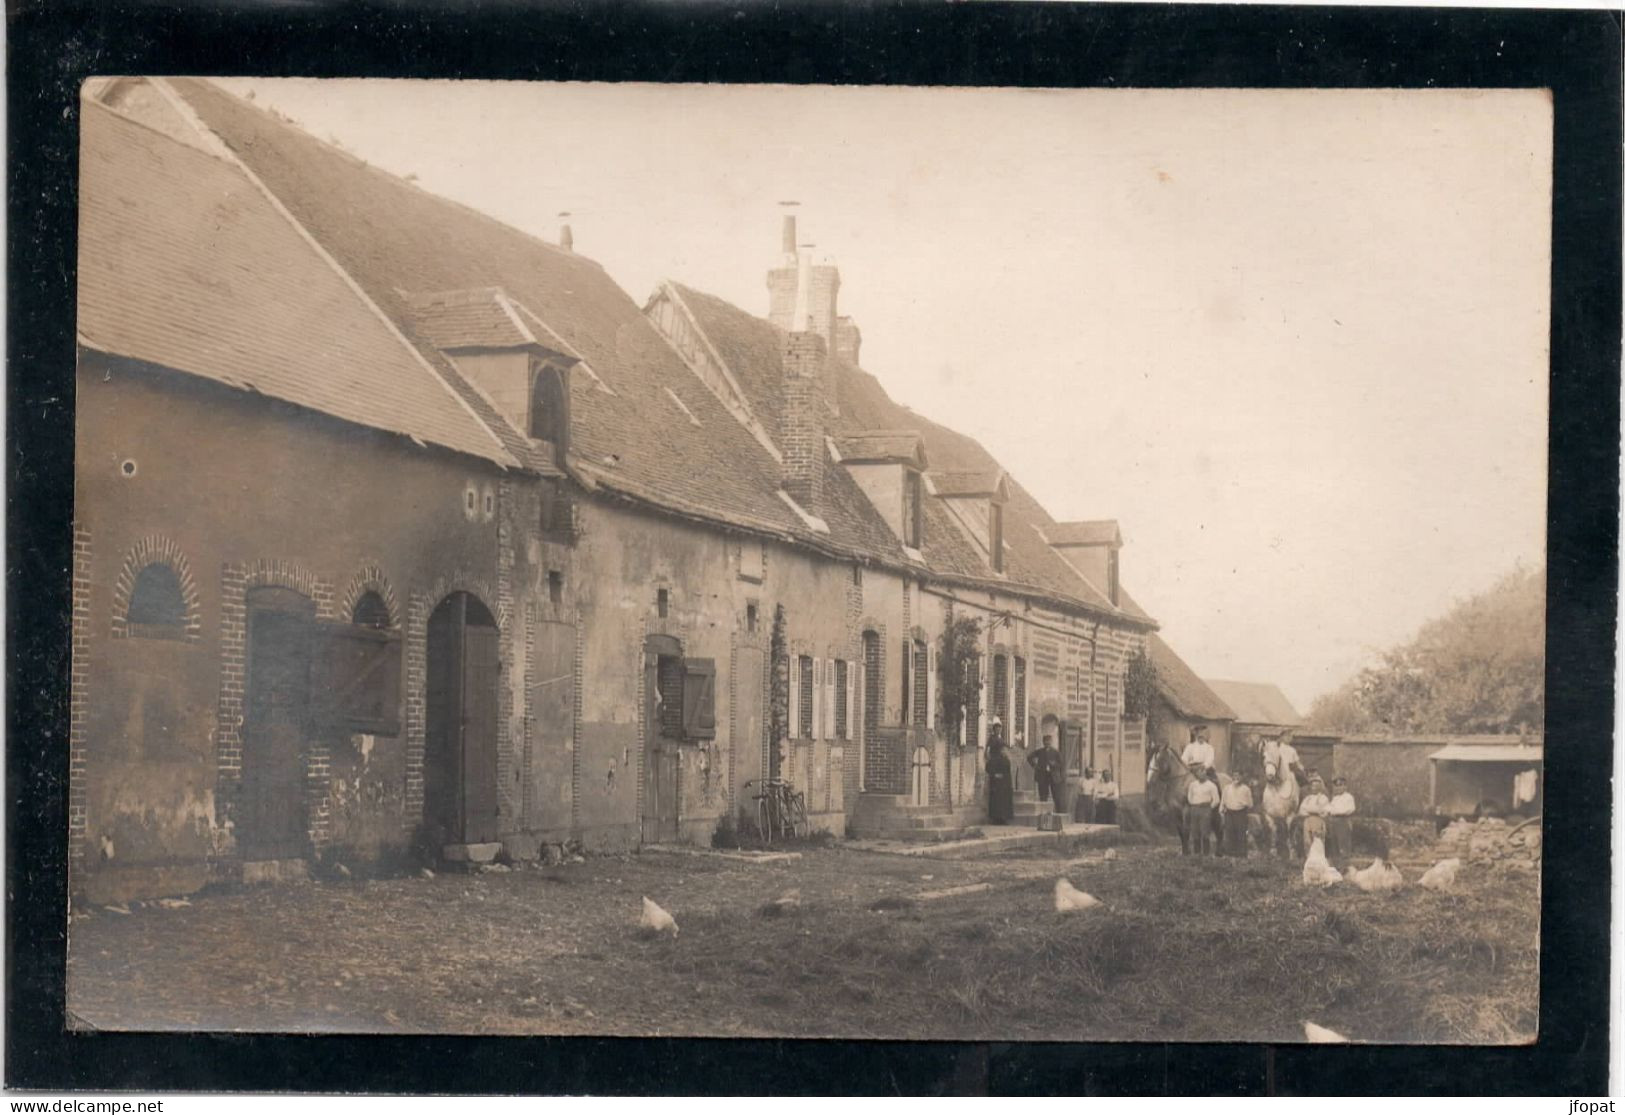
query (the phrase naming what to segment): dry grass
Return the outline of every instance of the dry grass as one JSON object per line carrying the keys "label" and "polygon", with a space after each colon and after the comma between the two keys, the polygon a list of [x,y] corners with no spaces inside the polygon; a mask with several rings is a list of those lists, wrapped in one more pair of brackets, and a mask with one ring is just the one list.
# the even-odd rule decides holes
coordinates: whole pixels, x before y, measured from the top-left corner
{"label": "dry grass", "polygon": [[[1325,1024],[1357,1040],[1388,1042],[1512,1042],[1533,1040],[1536,1014],[1538,900],[1533,872],[1467,867],[1455,895],[1410,889],[1391,895],[1303,888],[1292,868],[1265,861],[1187,860],[1162,848],[1124,848],[1115,861],[1027,858],[953,863],[830,850],[774,866],[654,856],[472,879],[402,880],[353,888],[315,886],[284,892],[268,921],[264,893],[199,900],[191,909],[96,917],[74,931],[80,1010],[101,1026],[121,1011],[163,1009],[181,1025],[205,1002],[211,1019],[316,1019],[334,1028],[502,1032],[828,1036],[1008,1040],[1302,1040],[1301,1019]],[[681,936],[644,938],[635,931],[636,903],[645,892],[674,914]],[[1106,905],[1071,915],[1053,911],[1052,883],[1062,873]],[[758,917],[763,905],[793,885],[803,891],[800,907]],[[926,901],[924,891],[985,880],[993,889]]]}

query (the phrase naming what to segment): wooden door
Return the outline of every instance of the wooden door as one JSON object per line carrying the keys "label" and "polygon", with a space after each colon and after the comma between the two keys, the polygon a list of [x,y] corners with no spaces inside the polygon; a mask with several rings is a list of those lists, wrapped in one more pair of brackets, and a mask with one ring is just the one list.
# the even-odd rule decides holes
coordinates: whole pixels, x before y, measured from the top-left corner
{"label": "wooden door", "polygon": [[642,840],[647,843],[674,842],[678,836],[678,770],[681,723],[682,667],[680,656],[650,653],[646,663],[646,694]]}
{"label": "wooden door", "polygon": [[308,600],[286,590],[273,590],[248,607],[248,688],[243,740],[241,805],[237,833],[245,860],[301,858],[307,850],[303,760],[305,732],[309,721],[309,672],[313,608]]}
{"label": "wooden door", "polygon": [[464,627],[464,646],[462,678],[462,736],[463,840],[467,843],[486,843],[496,841],[499,835],[499,805],[497,791],[497,751],[499,643],[498,630],[492,626],[469,625]]}

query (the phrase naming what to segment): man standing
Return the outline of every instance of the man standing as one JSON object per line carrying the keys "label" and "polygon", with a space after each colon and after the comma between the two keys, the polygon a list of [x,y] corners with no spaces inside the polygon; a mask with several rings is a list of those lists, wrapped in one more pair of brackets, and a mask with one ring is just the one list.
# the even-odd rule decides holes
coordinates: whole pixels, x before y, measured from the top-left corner
{"label": "man standing", "polygon": [[1221,789],[1221,803],[1223,840],[1222,851],[1224,855],[1236,858],[1246,858],[1248,853],[1248,834],[1249,814],[1253,806],[1251,787],[1233,774],[1230,783]]}
{"label": "man standing", "polygon": [[1074,819],[1086,823],[1092,823],[1095,818],[1095,794],[1098,783],[1095,769],[1087,766],[1077,788],[1077,795],[1075,800]]}
{"label": "man standing", "polygon": [[1334,855],[1346,858],[1352,856],[1352,817],[1356,811],[1356,803],[1352,793],[1348,792],[1346,780],[1340,776],[1333,779],[1333,793],[1329,800],[1327,812],[1327,853],[1329,861]]}
{"label": "man standing", "polygon": [[1045,735],[1040,748],[1028,756],[1027,760],[1035,775],[1038,801],[1042,803],[1048,798],[1053,801],[1054,811],[1060,813],[1064,807],[1062,802],[1064,775],[1061,755],[1055,745],[1055,738],[1051,735]]}
{"label": "man standing", "polygon": [[1212,829],[1215,809],[1220,803],[1220,789],[1210,777],[1198,776],[1192,780],[1187,790],[1186,821],[1186,845],[1191,855],[1205,856],[1211,854]]}

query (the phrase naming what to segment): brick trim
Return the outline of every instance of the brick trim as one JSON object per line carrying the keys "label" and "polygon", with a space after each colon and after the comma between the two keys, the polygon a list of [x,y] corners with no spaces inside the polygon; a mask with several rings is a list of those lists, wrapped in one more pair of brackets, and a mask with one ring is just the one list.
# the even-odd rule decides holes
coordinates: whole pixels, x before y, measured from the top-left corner
{"label": "brick trim", "polygon": [[402,621],[402,614],[396,593],[380,563],[375,561],[366,561],[361,564],[340,597],[337,612],[339,618],[348,619],[353,616],[357,604],[366,592],[375,592],[384,602],[388,616],[390,629],[398,628]]}
{"label": "brick trim", "polygon": [[126,553],[114,583],[111,631],[112,638],[130,638],[128,620],[130,598],[139,575],[148,565],[166,564],[175,574],[179,582],[185,611],[184,641],[194,643],[200,640],[201,634],[200,600],[196,582],[187,559],[178,544],[167,536],[154,534],[139,539]]}

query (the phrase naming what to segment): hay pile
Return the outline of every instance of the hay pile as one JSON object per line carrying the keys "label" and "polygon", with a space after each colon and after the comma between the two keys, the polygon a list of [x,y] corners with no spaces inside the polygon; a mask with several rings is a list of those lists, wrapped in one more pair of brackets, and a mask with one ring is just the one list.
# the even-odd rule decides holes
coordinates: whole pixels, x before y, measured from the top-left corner
{"label": "hay pile", "polygon": [[1485,863],[1499,861],[1517,861],[1538,862],[1541,854],[1541,831],[1537,820],[1521,824],[1511,824],[1499,817],[1486,817],[1475,821],[1460,818],[1447,826],[1440,835],[1437,846],[1439,855],[1445,857],[1454,856],[1470,862]]}

